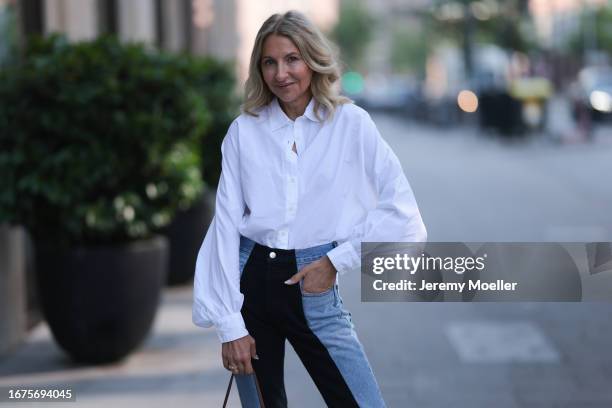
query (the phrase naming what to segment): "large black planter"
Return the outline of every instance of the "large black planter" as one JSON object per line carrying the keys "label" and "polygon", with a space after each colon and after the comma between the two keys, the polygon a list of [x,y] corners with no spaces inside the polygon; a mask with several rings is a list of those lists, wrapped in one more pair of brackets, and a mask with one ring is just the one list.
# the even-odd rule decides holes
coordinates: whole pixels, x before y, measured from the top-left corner
{"label": "large black planter", "polygon": [[167,281],[167,285],[180,285],[191,281],[194,275],[196,258],[206,232],[214,214],[214,209],[215,191],[208,191],[202,196],[204,197],[188,210],[184,211],[178,213],[170,225],[161,232],[168,237],[170,244],[170,252],[169,271]]}
{"label": "large black planter", "polygon": [[150,330],[154,319],[167,273],[168,247],[167,239],[161,235],[151,239],[116,246],[82,247],[65,252],[58,252],[42,245],[36,245],[36,268],[39,287],[39,294],[44,315],[56,341],[75,361],[87,363],[103,363],[116,361],[126,356],[142,342]]}

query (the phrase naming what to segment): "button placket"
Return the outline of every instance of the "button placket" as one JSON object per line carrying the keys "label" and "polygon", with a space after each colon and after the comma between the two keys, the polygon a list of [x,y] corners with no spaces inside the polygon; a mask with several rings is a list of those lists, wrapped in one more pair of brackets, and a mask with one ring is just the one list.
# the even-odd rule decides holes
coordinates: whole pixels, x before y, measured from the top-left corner
{"label": "button placket", "polygon": [[297,182],[297,178],[294,171],[287,176],[287,196],[286,221],[291,223],[294,219],[296,214],[297,209],[298,189]]}
{"label": "button placket", "polygon": [[298,154],[296,155],[299,159],[299,157],[303,152],[302,135],[302,131],[301,122],[299,121],[302,117],[296,119],[296,121],[293,128],[293,138],[295,142],[296,146],[296,149]]}
{"label": "button placket", "polygon": [[[298,195],[297,175],[298,165],[298,157],[292,150],[292,142],[290,137],[289,148],[286,153],[287,163],[287,172],[285,179],[286,204],[284,221],[287,226],[291,224],[295,218],[296,215]],[[288,229],[283,229],[278,231],[278,238],[279,242],[288,247]],[[299,146],[296,139],[296,128],[294,124],[291,131],[299,153]]]}

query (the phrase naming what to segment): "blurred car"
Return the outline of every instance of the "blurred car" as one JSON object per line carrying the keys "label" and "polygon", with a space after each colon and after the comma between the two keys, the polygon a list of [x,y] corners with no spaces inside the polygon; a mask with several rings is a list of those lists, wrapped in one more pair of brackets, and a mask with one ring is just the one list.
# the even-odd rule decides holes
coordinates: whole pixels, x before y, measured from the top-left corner
{"label": "blurred car", "polygon": [[399,113],[411,115],[418,105],[420,90],[417,84],[403,78],[387,78],[380,76],[374,76],[367,79],[363,93],[354,99],[360,103],[365,109]]}
{"label": "blurred car", "polygon": [[572,86],[570,92],[572,100],[574,117],[579,118],[586,112],[591,120],[596,121],[609,120],[612,116],[612,67],[588,67],[581,70],[578,75],[577,80]]}
{"label": "blurred car", "polygon": [[521,107],[521,113],[520,117],[522,127],[526,130],[543,130],[546,118],[546,112],[547,102],[553,94],[553,85],[548,78],[531,76],[533,77],[523,77],[514,79],[510,83],[509,92],[512,97],[520,103]]}
{"label": "blurred car", "polygon": [[[502,135],[526,135],[533,131],[543,130],[546,118],[547,104],[548,99],[552,96],[553,86],[549,79],[543,77],[529,76],[518,77],[510,80],[497,77],[492,72],[482,71],[477,73],[470,79],[468,91],[473,94],[477,103],[479,123],[482,128],[496,130]],[[459,103],[461,107],[461,99],[458,98]]]}

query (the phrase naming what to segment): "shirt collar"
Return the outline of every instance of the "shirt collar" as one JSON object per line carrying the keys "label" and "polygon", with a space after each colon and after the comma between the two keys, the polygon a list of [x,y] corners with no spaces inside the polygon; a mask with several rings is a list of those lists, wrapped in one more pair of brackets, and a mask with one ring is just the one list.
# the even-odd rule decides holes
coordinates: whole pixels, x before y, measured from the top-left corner
{"label": "shirt collar", "polygon": [[[273,131],[276,130],[293,122],[285,113],[280,106],[278,99],[275,96],[270,104],[270,118]],[[320,122],[317,118],[314,112],[314,108],[315,100],[312,96],[306,108],[303,116],[314,122]]]}

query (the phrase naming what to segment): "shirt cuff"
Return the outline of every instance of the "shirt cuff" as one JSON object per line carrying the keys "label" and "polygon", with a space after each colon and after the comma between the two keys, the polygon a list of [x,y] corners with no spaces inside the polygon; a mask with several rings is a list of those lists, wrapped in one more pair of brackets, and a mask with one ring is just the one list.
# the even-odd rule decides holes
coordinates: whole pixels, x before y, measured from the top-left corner
{"label": "shirt cuff", "polygon": [[351,243],[348,241],[327,252],[327,256],[336,269],[339,275],[342,275],[355,268],[360,267],[360,257]]}
{"label": "shirt cuff", "polygon": [[215,322],[215,326],[219,340],[223,343],[235,340],[245,336],[249,334],[246,329],[244,321],[242,316],[240,312],[236,312],[226,316]]}

